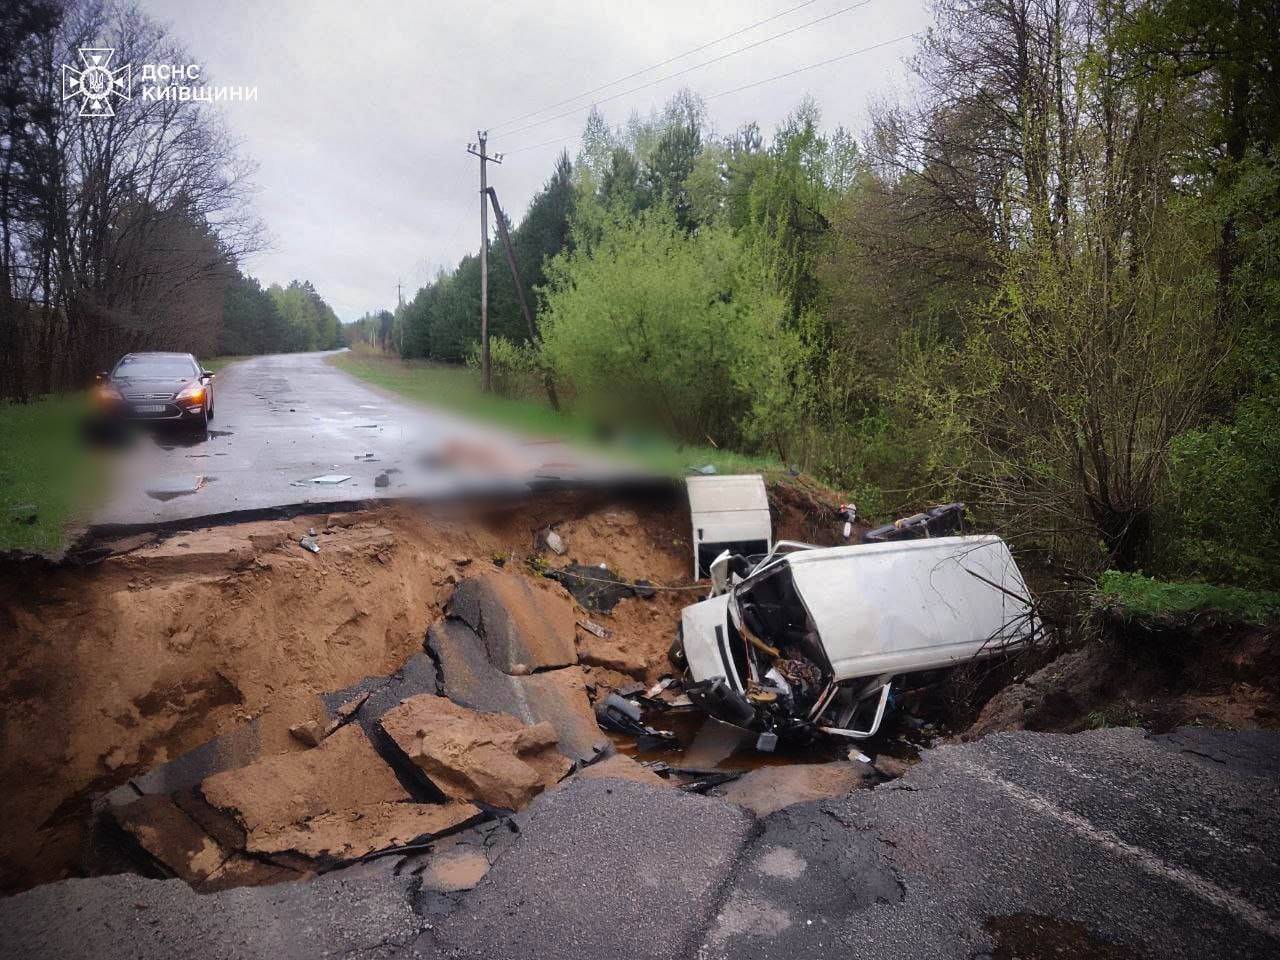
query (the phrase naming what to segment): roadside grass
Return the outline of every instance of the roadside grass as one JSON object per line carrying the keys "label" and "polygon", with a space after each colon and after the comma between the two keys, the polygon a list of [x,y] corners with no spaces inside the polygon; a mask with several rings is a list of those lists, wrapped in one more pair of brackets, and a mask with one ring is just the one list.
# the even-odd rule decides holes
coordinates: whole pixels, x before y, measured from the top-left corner
{"label": "roadside grass", "polygon": [[719,474],[748,473],[783,474],[786,468],[774,458],[740,454],[707,446],[680,446],[657,436],[634,437],[618,444],[600,441],[596,425],[582,417],[554,411],[541,402],[482,393],[477,371],[467,366],[418,361],[408,361],[366,350],[337,354],[328,361],[356,377],[420,403],[438,406],[530,435],[557,438],[573,444],[623,457],[663,475],[684,476],[694,467],[713,466]]}
{"label": "roadside grass", "polygon": [[1280,619],[1280,593],[1221,586],[1197,582],[1180,583],[1160,581],[1139,574],[1106,571],[1099,581],[1099,592],[1103,601],[1120,607],[1127,616],[1142,619],[1158,619],[1179,618],[1197,614],[1220,614],[1252,623],[1263,624]]}
{"label": "roadside grass", "polygon": [[90,502],[98,475],[97,467],[79,432],[85,410],[83,394],[68,394],[26,403],[0,403],[0,533],[0,550],[20,550],[46,554],[55,553],[64,545],[67,528],[79,519],[83,508]]}
{"label": "roadside grass", "polygon": [[238,360],[247,358],[245,356],[219,356],[201,360],[203,367],[211,372],[218,373],[229,364]]}

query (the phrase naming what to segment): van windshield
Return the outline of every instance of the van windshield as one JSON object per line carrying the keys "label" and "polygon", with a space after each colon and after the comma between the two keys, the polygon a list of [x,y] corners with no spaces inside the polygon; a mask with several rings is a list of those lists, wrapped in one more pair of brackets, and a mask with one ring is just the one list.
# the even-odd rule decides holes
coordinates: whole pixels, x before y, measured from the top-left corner
{"label": "van windshield", "polygon": [[735,591],[735,597],[742,622],[757,637],[779,650],[783,658],[801,658],[811,661],[825,673],[830,673],[830,663],[818,632],[796,587],[789,563],[781,563],[759,580]]}

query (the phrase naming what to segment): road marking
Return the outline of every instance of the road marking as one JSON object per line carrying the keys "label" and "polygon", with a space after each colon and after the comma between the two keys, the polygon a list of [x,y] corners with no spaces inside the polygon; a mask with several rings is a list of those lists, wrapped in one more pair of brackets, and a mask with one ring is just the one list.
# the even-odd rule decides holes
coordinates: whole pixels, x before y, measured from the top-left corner
{"label": "road marking", "polygon": [[1228,912],[1255,929],[1270,937],[1280,939],[1280,925],[1267,912],[1211,881],[1185,868],[1167,862],[1148,849],[1129,843],[1110,830],[1096,826],[1086,818],[1056,805],[1045,797],[1003,779],[990,770],[965,760],[953,758],[950,763],[967,774],[995,787],[1026,807],[1067,827],[1079,836],[1112,852],[1130,859],[1147,872],[1176,884],[1195,896]]}

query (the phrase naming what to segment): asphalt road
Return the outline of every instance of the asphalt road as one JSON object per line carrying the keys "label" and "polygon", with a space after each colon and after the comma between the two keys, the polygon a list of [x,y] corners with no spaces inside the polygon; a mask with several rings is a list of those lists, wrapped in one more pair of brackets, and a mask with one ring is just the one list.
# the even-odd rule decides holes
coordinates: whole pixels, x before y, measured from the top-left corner
{"label": "asphalt road", "polygon": [[877,958],[1162,960],[1275,958],[1280,946],[1280,734],[1186,730],[1162,738],[1123,728],[1071,736],[1017,732],[933,750],[902,779],[832,800],[791,806],[756,822],[727,802],[624,781],[591,779],[544,795],[519,817],[514,841],[475,890],[444,901],[397,874],[396,858],[388,857],[307,882],[197,896],[181,883],[120,876],[52,884],[0,901],[0,957],[91,958],[453,957],[666,958]]}
{"label": "asphalt road", "polygon": [[[262,356],[235,362],[218,374],[215,381],[215,417],[207,440],[174,429],[146,429],[129,449],[119,452],[109,495],[92,520],[96,528],[132,527],[307,504],[320,505],[383,498],[438,498],[481,492],[525,489],[534,476],[600,480],[633,476],[635,472],[554,442],[508,432],[444,411],[407,402],[354,378],[328,363],[329,352]],[[316,483],[313,478],[329,475],[349,477],[337,483]],[[390,470],[386,487],[374,486],[379,473]]]}

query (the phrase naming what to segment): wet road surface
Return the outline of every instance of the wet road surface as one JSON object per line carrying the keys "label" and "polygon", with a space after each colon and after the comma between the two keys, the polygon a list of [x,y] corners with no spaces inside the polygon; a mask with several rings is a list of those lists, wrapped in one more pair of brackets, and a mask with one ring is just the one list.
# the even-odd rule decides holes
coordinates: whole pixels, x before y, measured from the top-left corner
{"label": "wet road surface", "polygon": [[[559,442],[532,438],[476,423],[454,414],[400,400],[348,375],[328,363],[330,352],[260,356],[230,364],[214,379],[215,417],[206,440],[182,431],[160,428],[144,430],[131,448],[118,454],[110,496],[92,520],[97,528],[129,527],[306,504],[336,504],[380,498],[430,498],[525,489],[532,478],[619,479],[635,476],[635,471],[582,453]],[[314,482],[324,476],[349,478],[338,482]],[[384,486],[375,485],[385,472]]]}

